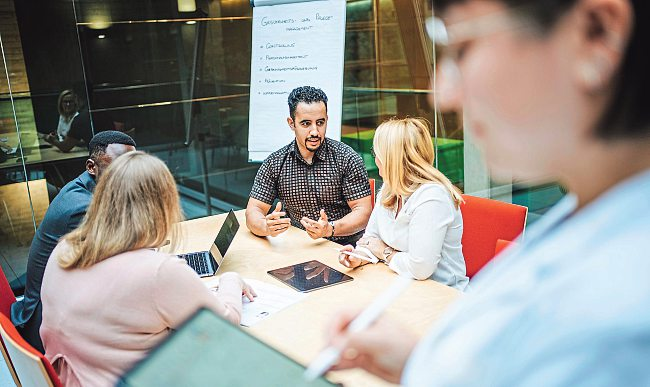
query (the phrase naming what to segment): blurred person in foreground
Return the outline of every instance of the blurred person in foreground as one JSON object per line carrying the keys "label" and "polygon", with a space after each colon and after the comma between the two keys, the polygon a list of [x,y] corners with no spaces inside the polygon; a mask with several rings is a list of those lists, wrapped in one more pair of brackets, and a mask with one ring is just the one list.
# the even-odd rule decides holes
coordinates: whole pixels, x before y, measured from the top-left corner
{"label": "blurred person in foreground", "polygon": [[156,157],[138,151],[125,154],[113,162],[99,181],[86,215],[78,229],[64,236],[53,252],[45,270],[42,287],[43,320],[40,331],[46,355],[66,386],[113,386],[117,379],[200,307],[207,307],[233,323],[239,324],[242,312],[242,293],[252,301],[255,294],[235,272],[221,274],[217,293],[210,291],[183,259],[156,251],[171,236],[172,244],[177,244],[180,236],[175,224],[182,218],[176,184],[166,165]]}
{"label": "blurred person in foreground", "polygon": [[560,181],[571,193],[526,232],[526,239],[493,261],[472,282],[472,291],[451,307],[424,339],[419,340],[398,324],[383,318],[362,333],[348,335],[344,329],[356,312],[341,313],[329,327],[330,342],[344,349],[337,369],[361,367],[387,380],[411,386],[575,386],[650,385],[650,280],[650,110],[647,106],[647,94],[650,89],[650,55],[646,53],[650,38],[650,4],[643,0],[552,0],[540,1],[496,0],[439,0],[433,3],[441,19],[430,20],[428,30],[437,36],[438,82],[433,89],[441,109],[462,109],[467,126],[483,152],[492,174],[535,182]]}

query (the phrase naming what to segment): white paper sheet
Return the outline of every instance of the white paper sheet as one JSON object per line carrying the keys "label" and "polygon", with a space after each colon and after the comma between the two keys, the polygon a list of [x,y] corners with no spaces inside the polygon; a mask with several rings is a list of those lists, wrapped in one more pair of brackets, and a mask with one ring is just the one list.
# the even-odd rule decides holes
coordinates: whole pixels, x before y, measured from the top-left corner
{"label": "white paper sheet", "polygon": [[[346,1],[342,0],[313,1],[296,3],[289,0],[287,4],[256,6],[253,11],[249,125],[249,160],[254,161],[261,161],[274,151],[288,144],[295,137],[286,120],[289,115],[287,100],[289,94],[295,87],[308,85],[322,89],[328,97],[328,118],[327,137],[340,140],[342,105],[343,69],[345,34]],[[265,4],[276,4],[281,1],[266,1]]]}
{"label": "white paper sheet", "polygon": [[[240,325],[250,327],[258,323],[266,318],[299,301],[307,297],[307,295],[288,288],[279,287],[265,282],[252,279],[244,279],[254,289],[257,294],[254,302],[250,302],[247,298],[243,298],[243,311]],[[204,282],[207,287],[214,288],[218,286],[218,279],[214,279],[209,281]]]}

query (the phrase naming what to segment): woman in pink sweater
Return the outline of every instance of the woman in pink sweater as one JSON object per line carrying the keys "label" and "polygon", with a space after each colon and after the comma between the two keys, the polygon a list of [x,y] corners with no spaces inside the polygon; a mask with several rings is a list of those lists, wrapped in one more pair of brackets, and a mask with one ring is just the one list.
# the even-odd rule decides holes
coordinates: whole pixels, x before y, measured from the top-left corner
{"label": "woman in pink sweater", "polygon": [[163,161],[142,152],[130,152],[115,160],[100,179],[85,218],[77,230],[65,236],[54,250],[45,271],[42,288],[43,322],[40,331],[47,357],[54,365],[64,384],[71,386],[113,386],[121,374],[144,356],[199,307],[207,307],[236,324],[240,323],[243,293],[252,299],[254,293],[235,272],[222,274],[217,294],[208,289],[190,267],[177,257],[155,251],[171,234],[173,242],[180,240],[175,226],[181,219],[179,199],[173,178]]}

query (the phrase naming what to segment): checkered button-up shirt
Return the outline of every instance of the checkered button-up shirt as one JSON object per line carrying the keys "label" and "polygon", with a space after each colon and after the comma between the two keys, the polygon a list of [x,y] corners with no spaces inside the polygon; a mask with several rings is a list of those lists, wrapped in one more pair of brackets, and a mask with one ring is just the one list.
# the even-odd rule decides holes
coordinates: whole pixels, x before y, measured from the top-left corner
{"label": "checkered button-up shirt", "polygon": [[[335,221],[352,212],[347,202],[362,198],[370,195],[367,171],[360,156],[349,146],[337,141],[327,138],[322,146],[316,151],[311,164],[307,163],[301,155],[295,141],[273,153],[263,162],[255,178],[250,197],[272,205],[276,197],[283,203],[283,207],[291,220],[292,225],[304,229],[299,220],[304,216],[318,221],[320,209],[324,209],[330,221]],[[332,241],[343,244],[356,242],[362,235],[363,230],[353,235],[327,238]]]}

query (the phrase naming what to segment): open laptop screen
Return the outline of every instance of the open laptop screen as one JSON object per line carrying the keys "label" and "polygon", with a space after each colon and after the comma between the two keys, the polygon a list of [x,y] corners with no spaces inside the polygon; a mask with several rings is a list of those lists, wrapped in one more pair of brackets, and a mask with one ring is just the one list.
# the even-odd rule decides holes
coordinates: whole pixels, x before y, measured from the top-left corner
{"label": "open laptop screen", "polygon": [[204,386],[208,385],[231,386],[264,386],[268,385],[281,386],[335,386],[324,378],[320,378],[312,382],[305,381],[302,376],[304,367],[207,309],[200,309],[195,315],[169,336],[143,360],[121,377],[118,386],[146,387],[153,386]]}
{"label": "open laptop screen", "polygon": [[233,211],[230,210],[214,242],[222,257],[224,257],[234,238],[239,228],[239,223]]}

